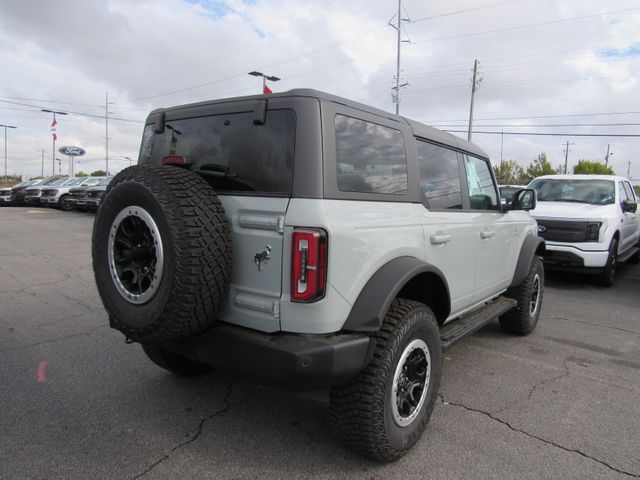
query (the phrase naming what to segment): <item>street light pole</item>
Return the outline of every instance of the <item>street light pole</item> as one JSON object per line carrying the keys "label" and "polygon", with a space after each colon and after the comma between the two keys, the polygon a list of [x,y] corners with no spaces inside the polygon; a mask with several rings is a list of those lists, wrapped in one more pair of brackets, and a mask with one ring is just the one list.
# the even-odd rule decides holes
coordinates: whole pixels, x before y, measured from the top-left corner
{"label": "street light pole", "polygon": [[4,127],[4,177],[6,180],[7,176],[7,128],[11,128],[14,129],[18,128],[16,126],[6,125],[0,125],[0,127]]}
{"label": "street light pole", "polygon": [[[55,148],[57,135],[54,131],[52,134],[52,175],[55,176],[55,172],[56,150]],[[56,124],[56,114],[61,115],[67,115],[67,112],[48,110],[50,109],[41,109],[41,112],[52,113],[53,117],[52,126],[52,130]]]}
{"label": "street light pole", "polygon": [[281,80],[281,78],[274,76],[270,76],[258,71],[253,71],[248,73],[250,75],[258,77],[262,77],[263,82],[263,88],[262,93],[266,93],[266,80],[271,80],[269,81],[275,82]]}

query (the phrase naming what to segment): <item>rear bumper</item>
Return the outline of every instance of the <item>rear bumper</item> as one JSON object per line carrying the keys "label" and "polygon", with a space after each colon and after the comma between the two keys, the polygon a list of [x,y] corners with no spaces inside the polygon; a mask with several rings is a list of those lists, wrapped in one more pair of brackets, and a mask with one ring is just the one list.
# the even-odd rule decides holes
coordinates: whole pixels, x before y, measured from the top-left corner
{"label": "rear bumper", "polygon": [[301,335],[282,333],[269,334],[230,325],[222,325],[206,333],[183,342],[163,346],[163,347],[197,361],[247,374],[285,386],[298,387],[317,387],[341,384],[362,371],[370,361],[376,340],[364,334],[341,334],[329,336]]}

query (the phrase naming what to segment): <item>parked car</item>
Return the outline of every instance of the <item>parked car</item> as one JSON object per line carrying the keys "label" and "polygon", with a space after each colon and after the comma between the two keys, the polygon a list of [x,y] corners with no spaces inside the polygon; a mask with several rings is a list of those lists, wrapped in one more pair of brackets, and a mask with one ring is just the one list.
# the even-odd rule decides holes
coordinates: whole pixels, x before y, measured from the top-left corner
{"label": "parked car", "polygon": [[501,203],[508,205],[511,204],[514,194],[520,190],[528,187],[524,185],[500,185],[499,188],[501,199]]}
{"label": "parked car", "polygon": [[74,209],[84,211],[87,209],[86,205],[87,191],[89,187],[96,186],[100,184],[104,179],[112,177],[89,177],[92,179],[91,182],[86,183],[80,186],[74,187],[69,190],[69,197],[68,201]]}
{"label": "parked car", "polygon": [[8,206],[12,204],[11,195],[11,193],[12,187],[0,187],[0,206]]}
{"label": "parked car", "polygon": [[[452,135],[390,113],[314,90],[293,90],[285,93],[220,100],[156,110],[148,116],[142,136],[139,164],[122,170],[110,183],[95,220],[92,241],[93,266],[97,287],[111,326],[141,345],[150,361],[179,375],[198,375],[213,366],[238,370],[291,386],[330,385],[330,422],[345,443],[380,461],[394,461],[406,453],[420,439],[436,403],[442,370],[443,349],[498,317],[503,331],[522,336],[535,330],[543,300],[544,272],[539,255],[545,247],[527,210],[535,207],[535,191],[526,189],[516,195],[510,208],[502,207],[488,155],[477,146]],[[510,388],[504,378],[500,388]]]}
{"label": "parked car", "polygon": [[34,179],[32,180],[26,181],[12,187],[11,192],[11,204],[17,206],[24,205],[24,199],[26,192],[27,188],[32,186],[39,185],[49,179]]}
{"label": "parked car", "polygon": [[539,235],[546,240],[546,250],[543,256],[545,267],[553,269],[565,269],[596,274],[601,284],[608,286],[613,284],[618,262],[640,263],[640,215],[637,209],[637,199],[629,180],[625,177],[609,175],[552,175],[535,178],[528,186],[537,192],[538,201],[536,209],[530,212],[537,221]]}
{"label": "parked car", "polygon": [[72,180],[68,177],[58,177],[45,180],[41,183],[30,186],[26,189],[24,197],[24,202],[28,205],[36,206],[40,205],[40,198],[42,193],[42,189],[49,186],[60,186]]}
{"label": "parked car", "polygon": [[95,186],[87,188],[86,200],[85,198],[83,202],[79,199],[75,204],[80,207],[84,206],[88,210],[97,211],[101,202],[101,201],[105,194],[108,186],[113,178],[112,176],[105,178],[99,183]]}
{"label": "parked car", "polygon": [[40,200],[41,205],[46,206],[55,206],[64,211],[72,210],[74,206],[70,192],[73,188],[83,186],[87,187],[99,184],[105,177],[78,177],[69,180],[61,185],[57,185],[45,188],[42,189]]}

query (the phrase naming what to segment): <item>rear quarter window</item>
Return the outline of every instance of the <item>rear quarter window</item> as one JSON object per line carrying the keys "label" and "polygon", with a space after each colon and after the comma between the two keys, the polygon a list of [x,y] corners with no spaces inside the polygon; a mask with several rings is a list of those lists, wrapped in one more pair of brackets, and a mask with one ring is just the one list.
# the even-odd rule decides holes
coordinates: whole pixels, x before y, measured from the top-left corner
{"label": "rear quarter window", "polygon": [[408,187],[406,151],[402,132],[388,127],[342,115],[335,115],[337,175],[338,190],[345,192],[374,193],[392,195],[406,195]]}

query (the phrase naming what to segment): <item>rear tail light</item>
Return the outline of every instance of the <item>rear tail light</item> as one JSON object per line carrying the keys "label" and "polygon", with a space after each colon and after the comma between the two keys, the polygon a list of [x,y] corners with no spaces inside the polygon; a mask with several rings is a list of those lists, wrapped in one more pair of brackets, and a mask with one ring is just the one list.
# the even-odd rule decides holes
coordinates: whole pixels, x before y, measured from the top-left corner
{"label": "rear tail light", "polygon": [[291,296],[293,301],[302,302],[311,302],[321,299],[325,293],[327,276],[326,272],[327,266],[327,235],[323,230],[315,229],[296,229],[293,234],[292,257],[292,273]]}
{"label": "rear tail light", "polygon": [[188,166],[194,164],[193,160],[184,156],[170,155],[168,156],[164,156],[161,161],[163,165],[173,165],[180,166],[184,165]]}

